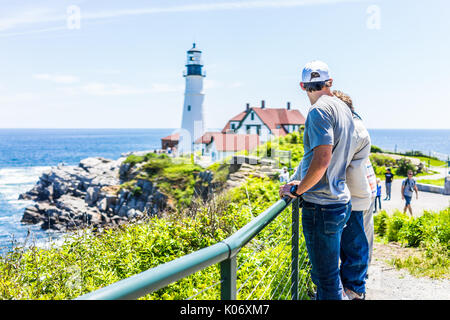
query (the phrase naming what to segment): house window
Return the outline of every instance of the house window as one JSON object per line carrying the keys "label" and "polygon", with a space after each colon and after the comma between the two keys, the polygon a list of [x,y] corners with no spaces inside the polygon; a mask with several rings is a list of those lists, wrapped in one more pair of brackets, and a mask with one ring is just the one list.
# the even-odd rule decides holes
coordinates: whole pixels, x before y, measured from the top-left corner
{"label": "house window", "polygon": [[231,129],[235,130],[233,129],[235,129],[235,124],[231,124]]}
{"label": "house window", "polygon": [[250,131],[251,127],[252,126],[248,125],[246,127],[246,133],[249,134],[250,134]]}
{"label": "house window", "polygon": [[191,106],[189,104],[187,107],[187,111],[191,111]]}
{"label": "house window", "polygon": [[254,120],[254,113],[252,111],[251,116],[251,120]]}
{"label": "house window", "polygon": [[261,133],[261,125],[257,125],[257,129],[256,127],[257,131],[257,135],[260,135]]}

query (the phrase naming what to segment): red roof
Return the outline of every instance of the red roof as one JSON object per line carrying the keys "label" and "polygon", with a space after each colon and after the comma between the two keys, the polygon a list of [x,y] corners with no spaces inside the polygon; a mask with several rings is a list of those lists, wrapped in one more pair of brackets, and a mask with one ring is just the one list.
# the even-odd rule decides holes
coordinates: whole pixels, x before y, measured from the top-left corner
{"label": "red roof", "polygon": [[243,111],[234,117],[229,120],[226,125],[222,130],[222,133],[226,133],[229,129],[230,131],[230,122],[233,121],[242,121],[247,113],[247,111]]}
{"label": "red roof", "polygon": [[[257,108],[255,107],[250,109],[255,111],[255,112],[267,127],[271,130],[274,135],[286,135],[287,131],[283,127],[282,125],[304,125],[306,120],[302,114],[297,110],[288,110],[284,108]],[[227,125],[226,125],[222,131],[222,133],[226,133],[230,128],[230,121],[242,121],[245,117],[249,111],[243,111],[228,121]]]}
{"label": "red roof", "polygon": [[206,132],[201,138],[197,139],[195,143],[199,144],[200,143],[209,144],[214,142],[218,151],[240,151],[245,150],[250,151],[256,148],[259,144],[259,136],[255,134],[226,134],[219,132]]}
{"label": "red roof", "polygon": [[[288,134],[281,125],[301,125],[305,124],[305,119],[303,115],[297,110],[289,110],[282,108],[252,108],[255,112],[261,119],[268,128],[277,136],[277,131],[283,135]],[[278,128],[276,127],[281,126]]]}
{"label": "red roof", "polygon": [[180,137],[179,133],[175,133],[175,134],[170,135],[163,138],[160,139],[162,140],[177,141],[179,141],[179,137]]}

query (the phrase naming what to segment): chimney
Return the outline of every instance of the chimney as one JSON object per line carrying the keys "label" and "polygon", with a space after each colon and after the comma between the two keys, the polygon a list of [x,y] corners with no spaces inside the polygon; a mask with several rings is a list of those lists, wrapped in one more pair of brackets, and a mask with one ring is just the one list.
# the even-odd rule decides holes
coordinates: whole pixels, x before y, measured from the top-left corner
{"label": "chimney", "polygon": [[250,104],[248,103],[246,103],[246,111],[248,112],[250,108]]}
{"label": "chimney", "polygon": [[261,109],[264,109],[265,107],[265,100],[262,100],[261,103]]}
{"label": "chimney", "polygon": [[291,109],[291,105],[290,102],[287,102],[287,110],[290,110]]}

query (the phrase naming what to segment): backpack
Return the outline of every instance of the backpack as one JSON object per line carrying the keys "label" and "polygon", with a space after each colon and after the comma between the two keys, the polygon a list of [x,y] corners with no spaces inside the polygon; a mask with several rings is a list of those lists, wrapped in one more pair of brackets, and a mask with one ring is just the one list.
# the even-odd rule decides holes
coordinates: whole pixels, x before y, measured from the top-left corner
{"label": "backpack", "polygon": [[404,184],[405,188],[408,188],[410,192],[413,192],[414,191],[415,181],[413,178],[411,183],[407,177],[403,182],[403,186]]}

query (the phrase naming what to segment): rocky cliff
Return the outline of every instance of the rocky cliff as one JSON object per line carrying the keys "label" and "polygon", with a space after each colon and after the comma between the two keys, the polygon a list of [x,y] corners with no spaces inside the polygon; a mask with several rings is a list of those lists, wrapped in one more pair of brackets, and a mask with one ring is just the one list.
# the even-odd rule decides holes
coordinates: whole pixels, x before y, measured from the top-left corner
{"label": "rocky cliff", "polygon": [[[181,170],[177,176],[173,172],[174,166],[165,168],[172,170],[168,174],[161,170],[161,160],[168,166],[172,163],[170,159],[150,157],[140,163],[128,162],[125,157],[117,160],[110,160],[102,158],[90,158],[82,160],[78,166],[58,166],[43,174],[33,189],[21,195],[21,199],[34,200],[34,204],[26,208],[22,218],[23,223],[40,224],[43,229],[52,229],[61,231],[72,230],[87,227],[97,228],[116,225],[150,216],[156,215],[166,210],[175,209],[174,196],[160,187],[170,185],[176,194],[188,188],[192,188],[192,196],[200,196],[205,200],[214,192],[234,187],[245,181],[246,177],[250,175],[257,176],[274,176],[273,164],[255,159],[236,157],[232,159],[231,164],[222,164],[220,170],[225,169],[219,173],[208,170],[200,171],[196,167],[187,172],[184,168],[192,165],[177,165],[177,170]],[[182,181],[188,174],[192,176],[188,185]],[[214,179],[214,174],[224,176],[223,179]],[[155,174],[156,166],[160,171]]]}
{"label": "rocky cliff", "polygon": [[151,181],[137,180],[136,184],[140,187],[140,192],[133,192],[120,187],[123,182],[120,178],[120,172],[126,171],[126,164],[122,164],[125,158],[111,160],[100,158],[89,158],[81,161],[78,166],[58,166],[43,174],[33,189],[20,196],[21,199],[34,200],[35,204],[26,208],[21,222],[36,224],[40,223],[43,229],[70,230],[88,226],[98,227],[110,225],[116,225],[129,220],[147,215],[154,215],[165,208],[167,197],[155,188]]}

